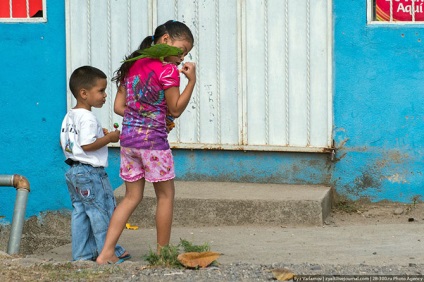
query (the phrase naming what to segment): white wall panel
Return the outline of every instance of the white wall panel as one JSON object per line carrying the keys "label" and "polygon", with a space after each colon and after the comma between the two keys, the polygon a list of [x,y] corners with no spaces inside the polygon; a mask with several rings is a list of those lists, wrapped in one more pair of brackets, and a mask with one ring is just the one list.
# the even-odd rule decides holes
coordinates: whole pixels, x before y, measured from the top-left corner
{"label": "white wall panel", "polygon": [[[269,132],[268,139],[270,145],[284,145],[288,144],[288,133],[286,129],[287,119],[289,111],[288,106],[286,106],[286,91],[288,88],[288,80],[289,75],[286,63],[288,63],[288,46],[286,46],[287,33],[286,28],[286,19],[288,27],[288,14],[286,14],[286,1],[268,1],[268,19],[266,23],[268,27],[267,38],[268,51],[267,68],[268,77],[267,80],[267,87],[269,95],[268,100],[268,123],[272,122],[273,126],[268,125]],[[279,14],[279,16],[270,18],[273,13]],[[278,45],[278,48],[273,47]]]}
{"label": "white wall panel", "polygon": [[306,19],[306,1],[289,0],[289,25],[288,29],[289,47],[289,86],[290,84],[289,93],[289,144],[293,146],[306,146],[307,128],[306,126],[308,114],[307,109],[307,61],[306,56],[307,52]]}
{"label": "white wall panel", "polygon": [[[327,132],[331,133],[332,127],[332,115],[331,92],[331,54],[332,50],[331,39],[331,26],[330,19],[322,15],[326,15],[329,8],[324,1],[310,1],[311,10],[310,19],[310,99],[310,139],[309,146],[313,145],[321,147],[324,147],[331,143],[331,134],[323,134],[323,132]],[[323,69],[324,65],[328,69]],[[324,111],[323,109],[329,109]]]}
{"label": "white wall panel", "polygon": [[[75,68],[87,64],[100,68],[111,78],[125,56],[138,47],[144,37],[152,34],[156,26],[170,19],[175,19],[186,23],[191,29],[195,38],[195,46],[185,60],[197,63],[197,83],[191,101],[183,115],[176,122],[176,127],[168,137],[174,148],[209,148],[257,150],[304,151],[324,151],[331,146],[332,113],[331,86],[331,0],[234,0],[230,1],[216,0],[195,0],[191,1],[175,0],[67,0],[68,77]],[[117,88],[109,82],[108,91],[108,101],[103,108],[94,111],[105,127],[112,128],[112,123],[122,121],[113,111],[113,102]],[[68,93],[69,108],[75,103]],[[185,87],[187,80],[182,76],[181,89]]]}

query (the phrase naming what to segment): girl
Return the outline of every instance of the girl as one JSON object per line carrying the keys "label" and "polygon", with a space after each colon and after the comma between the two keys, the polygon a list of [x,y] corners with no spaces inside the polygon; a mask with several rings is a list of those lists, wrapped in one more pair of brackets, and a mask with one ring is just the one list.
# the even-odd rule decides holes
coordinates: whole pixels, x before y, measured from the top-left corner
{"label": "girl", "polygon": [[[148,58],[124,62],[117,71],[114,79],[118,87],[118,92],[115,101],[114,109],[117,114],[123,115],[123,125],[120,139],[121,149],[121,159],[120,176],[125,181],[126,193],[124,198],[113,213],[108,230],[103,250],[96,260],[98,264],[123,262],[114,253],[114,248],[129,218],[142,199],[146,180],[153,183],[157,199],[156,220],[158,254],[162,246],[169,245],[173,215],[174,193],[174,171],[173,158],[167,138],[166,117],[167,112],[174,117],[178,117],[182,114],[189,102],[196,82],[195,64],[188,62],[184,64],[180,71],[188,78],[188,83],[181,95],[179,89],[180,80],[178,66],[182,63],[183,59],[193,47],[194,39],[190,29],[183,23],[176,21],[169,21],[157,27],[153,36],[146,37],[142,42],[139,48],[141,50],[149,47],[153,44],[167,44],[182,49],[182,54],[178,56],[169,56],[164,58],[164,62],[158,59]],[[126,60],[136,57],[139,53],[135,50]]]}

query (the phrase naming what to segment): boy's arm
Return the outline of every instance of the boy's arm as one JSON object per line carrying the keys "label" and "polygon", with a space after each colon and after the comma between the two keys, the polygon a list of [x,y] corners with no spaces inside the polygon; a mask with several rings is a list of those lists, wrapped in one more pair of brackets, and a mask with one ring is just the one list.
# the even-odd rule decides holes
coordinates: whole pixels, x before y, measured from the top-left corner
{"label": "boy's arm", "polygon": [[103,147],[112,142],[118,142],[119,140],[120,132],[119,130],[115,130],[115,131],[110,132],[104,136],[96,139],[96,141],[90,144],[84,145],[80,147],[85,151],[94,151],[99,149]]}

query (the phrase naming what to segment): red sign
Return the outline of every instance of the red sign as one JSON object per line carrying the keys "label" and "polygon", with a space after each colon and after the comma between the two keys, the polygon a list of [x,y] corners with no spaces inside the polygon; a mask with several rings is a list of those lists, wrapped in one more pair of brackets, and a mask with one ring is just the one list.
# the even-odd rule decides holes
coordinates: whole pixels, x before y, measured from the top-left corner
{"label": "red sign", "polygon": [[424,21],[424,0],[376,0],[376,17],[378,21],[390,21],[391,15],[393,21],[413,21],[413,13],[415,17],[415,21]]}
{"label": "red sign", "polygon": [[[10,11],[9,0],[5,1],[6,0],[0,0],[0,18],[27,18],[27,13],[26,0],[12,0],[12,16],[10,15]],[[42,11],[43,7],[42,4],[42,0],[30,0],[28,1],[29,17],[30,17],[34,16],[38,11]]]}

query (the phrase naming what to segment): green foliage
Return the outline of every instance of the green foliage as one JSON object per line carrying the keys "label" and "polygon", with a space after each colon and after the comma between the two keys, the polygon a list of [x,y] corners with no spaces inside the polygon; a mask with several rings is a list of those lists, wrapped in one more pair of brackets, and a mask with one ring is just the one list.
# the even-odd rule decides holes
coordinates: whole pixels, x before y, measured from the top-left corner
{"label": "green foliage", "polygon": [[160,254],[158,254],[150,249],[149,255],[145,256],[144,258],[149,264],[153,266],[174,267],[180,267],[181,265],[178,260],[177,258],[179,254],[178,250],[178,246],[167,245],[167,246],[162,247]]}
{"label": "green foliage", "polygon": [[181,263],[179,262],[177,258],[180,253],[191,252],[202,252],[211,251],[209,246],[206,242],[202,245],[195,245],[188,241],[180,238],[180,242],[177,246],[169,245],[162,247],[159,255],[154,251],[150,250],[148,255],[145,255],[144,258],[149,264],[153,266],[170,267],[178,267],[176,268],[182,267]]}
{"label": "green foliage", "polygon": [[183,248],[184,252],[203,252],[210,251],[210,248],[208,244],[206,243],[205,243],[202,245],[194,245],[188,241],[183,239],[180,239],[180,246]]}

